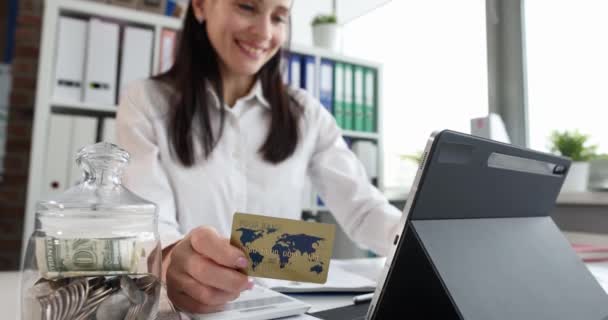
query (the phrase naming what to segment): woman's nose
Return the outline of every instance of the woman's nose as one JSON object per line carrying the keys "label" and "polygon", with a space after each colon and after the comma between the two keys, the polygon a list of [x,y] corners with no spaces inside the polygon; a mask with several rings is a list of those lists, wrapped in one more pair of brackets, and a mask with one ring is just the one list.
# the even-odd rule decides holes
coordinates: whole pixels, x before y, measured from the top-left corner
{"label": "woman's nose", "polygon": [[271,17],[259,17],[261,18],[257,19],[256,23],[253,28],[254,30],[255,35],[257,36],[257,40],[264,41],[270,40],[272,36],[272,22]]}

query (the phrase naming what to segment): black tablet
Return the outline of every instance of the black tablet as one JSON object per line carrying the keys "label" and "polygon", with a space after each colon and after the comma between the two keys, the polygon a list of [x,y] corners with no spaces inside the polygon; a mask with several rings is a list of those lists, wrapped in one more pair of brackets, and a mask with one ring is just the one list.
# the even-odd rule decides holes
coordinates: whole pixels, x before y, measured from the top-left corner
{"label": "black tablet", "polygon": [[452,131],[446,130],[432,134],[427,144],[420,167],[406,204],[398,233],[394,236],[394,243],[367,313],[366,319],[386,319],[409,315],[422,315],[428,319],[494,319],[498,320],[527,319],[546,320],[569,319],[608,319],[608,297],[571,247],[550,216],[570,165],[569,159]]}
{"label": "black tablet", "polygon": [[446,130],[431,135],[404,210],[398,233],[394,235],[393,245],[369,307],[358,305],[312,314],[322,319],[393,319],[397,318],[507,320],[519,319],[552,320],[592,319],[608,320],[608,296],[587,269],[553,221],[550,216],[570,165],[569,159],[452,131]]}

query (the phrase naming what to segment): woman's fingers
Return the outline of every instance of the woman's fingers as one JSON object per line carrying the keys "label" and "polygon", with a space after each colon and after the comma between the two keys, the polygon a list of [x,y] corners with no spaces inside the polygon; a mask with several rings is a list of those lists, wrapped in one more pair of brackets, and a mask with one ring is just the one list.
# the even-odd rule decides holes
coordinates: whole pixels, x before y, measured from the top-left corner
{"label": "woman's fingers", "polygon": [[178,290],[190,297],[199,304],[211,306],[223,305],[226,303],[234,300],[240,296],[240,292],[229,292],[214,288],[200,283],[195,279],[188,275],[182,274],[179,279],[172,279],[174,283],[179,283]]}
{"label": "woman's fingers", "polygon": [[214,261],[199,255],[192,255],[185,264],[185,267],[187,274],[202,284],[206,285],[225,291],[234,293],[249,289],[253,286],[253,281],[249,280],[248,276],[236,270],[219,265]]}
{"label": "woman's fingers", "polygon": [[171,251],[171,258],[166,275],[168,296],[178,308],[195,313],[205,313],[220,310],[222,305],[237,298],[242,291],[253,287],[253,281],[236,269],[246,267],[247,261],[243,252],[239,249],[232,246],[227,239],[223,239],[214,229],[207,227],[202,227],[194,230]]}
{"label": "woman's fingers", "polygon": [[215,312],[223,310],[223,305],[209,305],[203,304],[196,300],[191,297],[187,294],[182,291],[168,289],[168,296],[174,305],[179,309],[187,312],[199,314]]}
{"label": "woman's fingers", "polygon": [[213,228],[205,227],[199,227],[191,232],[191,236],[190,240],[193,250],[199,253],[221,265],[231,268],[245,268],[248,266],[248,262],[243,251],[231,245],[228,239],[222,238]]}

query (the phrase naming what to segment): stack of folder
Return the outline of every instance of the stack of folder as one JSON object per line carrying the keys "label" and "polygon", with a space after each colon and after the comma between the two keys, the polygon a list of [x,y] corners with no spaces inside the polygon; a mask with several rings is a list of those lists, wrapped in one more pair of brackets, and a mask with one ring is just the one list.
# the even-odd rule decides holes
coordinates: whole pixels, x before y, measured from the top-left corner
{"label": "stack of folder", "polygon": [[362,132],[377,132],[377,72],[373,69],[364,66],[356,65],[340,62],[336,62],[334,66],[334,115],[339,126],[346,130],[350,130]]}
{"label": "stack of folder", "polygon": [[291,52],[287,62],[287,71],[284,75],[285,82],[294,87],[306,89],[314,96],[318,96],[324,107],[332,113],[338,125],[345,130],[363,132],[377,132],[377,70],[366,66],[352,64],[325,58],[321,58],[319,71],[315,73],[315,57]]}
{"label": "stack of folder", "polygon": [[87,20],[63,16],[59,20],[56,48],[53,100],[110,106],[116,105],[118,96],[130,82],[137,79],[150,77],[151,72],[154,34],[152,30],[133,26],[121,26],[116,23],[94,18]]}

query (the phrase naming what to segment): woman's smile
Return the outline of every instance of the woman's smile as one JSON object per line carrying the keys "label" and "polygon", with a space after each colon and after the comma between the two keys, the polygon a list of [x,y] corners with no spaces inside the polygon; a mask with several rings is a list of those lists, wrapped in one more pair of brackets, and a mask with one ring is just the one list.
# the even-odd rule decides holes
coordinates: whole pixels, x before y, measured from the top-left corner
{"label": "woman's smile", "polygon": [[248,57],[255,60],[259,60],[263,58],[268,51],[268,48],[248,42],[239,40],[235,40],[236,45],[240,48],[242,53]]}

